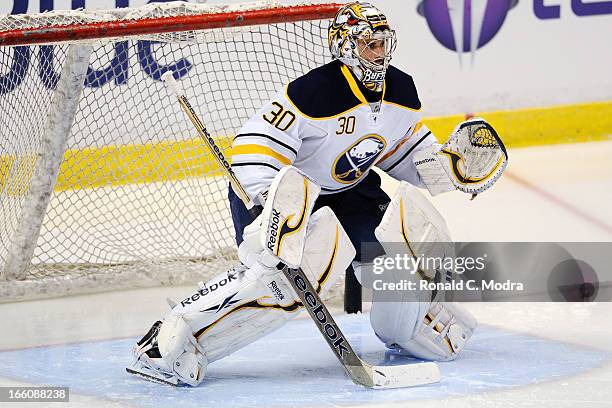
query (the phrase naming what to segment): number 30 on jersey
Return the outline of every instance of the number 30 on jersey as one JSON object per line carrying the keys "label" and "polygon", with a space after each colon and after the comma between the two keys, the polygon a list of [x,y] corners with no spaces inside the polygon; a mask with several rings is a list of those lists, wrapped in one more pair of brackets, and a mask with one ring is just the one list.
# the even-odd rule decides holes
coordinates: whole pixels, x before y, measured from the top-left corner
{"label": "number 30 on jersey", "polygon": [[276,108],[270,112],[263,115],[263,119],[273,125],[278,129],[282,131],[286,131],[294,122],[296,118],[295,114],[291,111],[287,110],[279,103],[275,101],[271,104]]}
{"label": "number 30 on jersey", "polygon": [[353,116],[349,116],[347,117],[342,117],[338,118],[339,125],[339,129],[336,132],[337,135],[346,134],[351,134],[354,132],[355,128],[355,117]]}

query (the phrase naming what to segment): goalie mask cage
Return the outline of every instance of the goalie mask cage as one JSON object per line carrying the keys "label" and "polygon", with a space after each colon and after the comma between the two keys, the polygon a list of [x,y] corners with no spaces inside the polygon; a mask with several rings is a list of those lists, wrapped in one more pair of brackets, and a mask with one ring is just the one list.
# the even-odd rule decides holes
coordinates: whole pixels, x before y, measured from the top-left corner
{"label": "goalie mask cage", "polygon": [[183,82],[190,100],[227,156],[231,156],[231,139],[240,126],[287,82],[330,60],[326,39],[328,23],[339,7],[338,3],[285,6],[270,2],[212,6],[179,2],[104,11],[57,11],[33,15],[19,15],[0,17],[0,297],[1,301],[168,284],[196,283],[222,272],[236,262],[234,231],[226,198],[228,183],[175,100],[170,97],[159,77],[169,69]]}

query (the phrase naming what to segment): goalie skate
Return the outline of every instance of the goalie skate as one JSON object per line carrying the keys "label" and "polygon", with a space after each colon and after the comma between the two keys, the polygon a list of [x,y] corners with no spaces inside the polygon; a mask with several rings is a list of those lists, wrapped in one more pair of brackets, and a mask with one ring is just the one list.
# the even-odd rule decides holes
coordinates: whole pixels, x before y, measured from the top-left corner
{"label": "goalie skate", "polygon": [[127,372],[138,377],[157,383],[179,386],[181,385],[176,377],[163,361],[157,345],[157,335],[162,323],[161,321],[157,321],[145,335],[135,346],[133,351],[134,359],[131,365],[125,369]]}

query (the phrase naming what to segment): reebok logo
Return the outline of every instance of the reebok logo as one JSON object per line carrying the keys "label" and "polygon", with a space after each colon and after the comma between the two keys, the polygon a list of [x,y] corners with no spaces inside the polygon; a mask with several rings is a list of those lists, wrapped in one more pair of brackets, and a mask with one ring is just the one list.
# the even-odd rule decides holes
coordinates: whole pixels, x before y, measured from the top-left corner
{"label": "reebok logo", "polygon": [[205,286],[199,290],[191,296],[181,301],[181,306],[186,307],[184,306],[189,305],[203,297],[215,291],[219,288],[226,285],[228,283],[237,279],[234,274],[228,274],[227,278],[221,279],[221,280],[210,285],[210,287]]}
{"label": "reebok logo", "polygon": [[[318,303],[314,294],[308,289],[303,277],[298,274],[292,277],[296,288],[304,293],[304,298],[306,302],[305,306],[309,308],[313,314],[315,319],[323,328],[323,332],[333,345],[337,354],[341,357],[344,357],[345,353],[350,353],[349,349],[344,345],[345,341],[344,337],[338,334],[335,326],[329,323],[327,315],[322,305]],[[293,274],[299,271],[290,269]]]}
{"label": "reebok logo", "polygon": [[271,281],[267,286],[272,292],[277,301],[280,301],[284,299],[284,297],[281,290],[278,287],[275,281]]}
{"label": "reebok logo", "polygon": [[420,165],[428,162],[432,162],[436,160],[433,158],[428,158],[426,159],[425,159],[415,162],[415,166],[419,166]]}
{"label": "reebok logo", "polygon": [[271,252],[275,253],[275,245],[277,241],[276,237],[278,236],[279,225],[280,221],[280,212],[275,209],[272,209],[272,218],[269,229],[267,247]]}
{"label": "reebok logo", "polygon": [[201,312],[213,312],[217,313],[222,310],[230,307],[239,302],[241,300],[233,300],[233,298],[239,293],[237,292],[232,295],[225,298],[223,302],[217,305],[215,305],[204,310],[201,310]]}

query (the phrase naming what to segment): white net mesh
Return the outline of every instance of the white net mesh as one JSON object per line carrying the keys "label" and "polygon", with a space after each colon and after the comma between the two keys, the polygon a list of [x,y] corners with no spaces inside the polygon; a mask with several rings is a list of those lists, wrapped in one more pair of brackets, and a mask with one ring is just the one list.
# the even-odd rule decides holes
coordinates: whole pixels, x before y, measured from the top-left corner
{"label": "white net mesh", "polygon": [[[2,300],[139,286],[196,282],[229,267],[235,260],[234,232],[226,198],[227,182],[175,101],[169,96],[159,78],[170,68],[180,76],[191,102],[229,157],[231,138],[237,130],[279,87],[329,59],[326,44],[327,19],[160,35],[107,41],[96,41],[84,87],[34,252],[27,270],[16,279],[0,283]],[[70,42],[52,45],[0,47],[0,115],[2,122],[0,147],[0,272],[4,270],[14,248],[15,237],[38,159],[52,98]],[[151,4],[138,10],[93,13],[77,12],[0,18],[0,30],[111,19],[121,17],[183,15],[202,11],[202,5]],[[214,13],[225,6],[206,9]]]}
{"label": "white net mesh", "polygon": [[[141,21],[147,19],[166,17],[177,17],[207,14],[214,14],[238,12],[247,12],[273,8],[283,6],[280,2],[270,0],[266,1],[247,2],[235,4],[219,4],[215,5],[203,4],[197,4],[180,1],[161,3],[152,3],[136,8],[121,8],[100,11],[96,10],[57,10],[36,14],[24,14],[0,16],[0,32],[19,29],[42,28],[57,26],[73,26],[86,23],[118,21],[122,20]],[[74,43],[75,39],[67,39],[66,40]]]}

